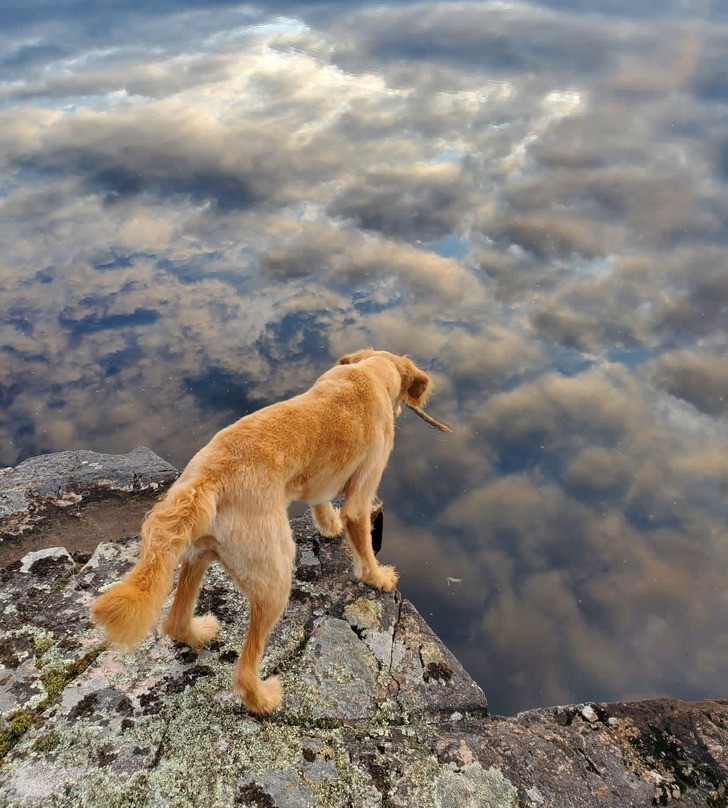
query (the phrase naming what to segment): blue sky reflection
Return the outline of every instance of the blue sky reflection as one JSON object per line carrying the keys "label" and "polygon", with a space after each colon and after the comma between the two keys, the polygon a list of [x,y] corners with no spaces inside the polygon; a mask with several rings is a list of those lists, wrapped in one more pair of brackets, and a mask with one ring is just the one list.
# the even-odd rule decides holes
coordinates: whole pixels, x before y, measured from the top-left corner
{"label": "blue sky reflection", "polygon": [[302,390],[340,354],[367,344],[413,355],[437,380],[432,412],[457,430],[447,438],[402,415],[393,459],[381,489],[387,510],[383,556],[403,569],[402,586],[483,686],[497,712],[588,699],[724,696],[728,649],[728,545],[725,519],[728,484],[727,236],[728,232],[728,18],[718,4],[665,4],[657,14],[652,3],[238,3],[58,4],[27,0],[0,11],[0,297],[0,462],[8,466],[36,453],[83,447],[119,453],[146,444],[180,467],[221,426],[263,404]]}

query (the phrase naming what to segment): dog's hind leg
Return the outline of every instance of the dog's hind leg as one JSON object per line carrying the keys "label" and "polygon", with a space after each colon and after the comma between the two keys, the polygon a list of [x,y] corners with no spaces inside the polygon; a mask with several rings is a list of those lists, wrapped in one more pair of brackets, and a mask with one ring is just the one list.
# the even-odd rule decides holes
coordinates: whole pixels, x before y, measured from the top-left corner
{"label": "dog's hind leg", "polygon": [[371,524],[372,504],[375,498],[374,494],[379,478],[378,474],[373,485],[365,485],[365,480],[353,478],[346,486],[346,497],[341,512],[347,535],[353,552],[354,572],[357,577],[377,589],[389,592],[395,588],[398,580],[398,575],[393,567],[379,564],[374,555],[371,537]]}
{"label": "dog's hind leg", "polygon": [[194,612],[201,581],[209,564],[216,556],[209,550],[200,551],[190,548],[183,558],[180,570],[177,587],[171,608],[162,625],[163,631],[173,639],[186,644],[195,649],[207,644],[216,636],[219,630],[219,624],[215,616],[211,614],[195,617]]}
{"label": "dog's hind leg", "polygon": [[234,683],[247,709],[256,714],[267,715],[280,706],[282,699],[282,687],[278,677],[271,677],[263,681],[259,675],[259,667],[267,637],[285,609],[291,585],[270,590],[265,597],[250,598],[250,621],[245,643],[233,675]]}
{"label": "dog's hind leg", "polygon": [[330,538],[336,538],[344,532],[344,525],[337,509],[333,506],[331,502],[327,502],[318,504],[312,506],[312,513],[314,522],[319,532],[323,537]]}
{"label": "dog's hind leg", "polygon": [[285,509],[281,507],[279,518],[275,519],[275,524],[268,523],[258,527],[255,543],[249,541],[246,553],[233,563],[227,558],[226,566],[244,593],[248,596],[250,605],[250,619],[246,638],[233,675],[233,681],[247,709],[256,714],[268,715],[282,703],[282,686],[277,676],[262,680],[259,674],[259,668],[267,638],[284,611],[290,595],[295,548]]}

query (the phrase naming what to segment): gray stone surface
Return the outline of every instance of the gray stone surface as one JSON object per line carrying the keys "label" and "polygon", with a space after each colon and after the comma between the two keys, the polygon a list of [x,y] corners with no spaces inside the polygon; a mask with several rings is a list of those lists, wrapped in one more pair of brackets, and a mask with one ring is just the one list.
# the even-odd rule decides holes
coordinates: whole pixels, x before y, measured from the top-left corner
{"label": "gray stone surface", "polygon": [[118,455],[101,454],[89,451],[70,451],[33,457],[13,468],[0,468],[0,541],[19,535],[37,526],[49,515],[59,510],[75,507],[87,500],[112,493],[125,494],[159,490],[175,479],[179,472],[146,447],[140,447],[126,454]]}
{"label": "gray stone surface", "polygon": [[299,550],[291,601],[268,646],[263,669],[281,676],[285,690],[284,707],[265,720],[246,713],[231,686],[231,673],[248,623],[245,601],[219,567],[210,568],[200,598],[200,610],[216,613],[222,628],[216,641],[198,654],[155,633],[132,655],[105,648],[99,631],[88,623],[88,605],[99,590],[122,575],[136,557],[137,538],[100,543],[91,557],[73,558],[63,547],[37,550],[0,571],[0,806],[261,806],[285,808],[300,806],[559,806],[725,806],[728,775],[728,701],[689,703],[667,700],[608,705],[588,704],[532,711],[508,718],[488,716],[486,697],[400,593],[381,594],[351,579],[350,561],[340,541],[320,538],[308,517],[292,521]]}

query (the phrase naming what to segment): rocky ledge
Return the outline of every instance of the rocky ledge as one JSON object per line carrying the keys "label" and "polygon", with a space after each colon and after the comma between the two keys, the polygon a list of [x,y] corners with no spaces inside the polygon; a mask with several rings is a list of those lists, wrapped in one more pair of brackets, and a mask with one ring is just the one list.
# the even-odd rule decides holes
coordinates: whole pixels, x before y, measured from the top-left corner
{"label": "rocky ledge", "polygon": [[69,451],[31,458],[13,468],[0,468],[0,567],[39,547],[46,547],[54,543],[75,551],[95,548],[101,538],[114,539],[137,532],[143,515],[157,497],[178,475],[177,470],[146,447],[140,447],[125,455],[109,455],[86,451]]}
{"label": "rocky ledge", "polygon": [[[265,720],[248,714],[231,688],[231,674],[247,624],[246,602],[218,567],[209,569],[200,599],[200,610],[213,612],[222,624],[219,640],[198,654],[159,635],[150,637],[133,656],[104,648],[100,632],[89,624],[87,607],[97,592],[122,575],[135,555],[138,539],[101,531],[92,554],[51,545],[56,529],[71,535],[68,514],[43,510],[37,499],[77,494],[73,519],[84,522],[84,501],[116,508],[121,487],[110,456],[104,456],[104,482],[96,486],[92,476],[70,483],[72,471],[91,463],[91,453],[64,453],[47,459],[58,475],[41,489],[12,475],[26,465],[4,472],[4,504],[13,498],[15,511],[0,517],[0,533],[11,547],[41,529],[46,546],[9,563],[0,574],[0,758],[0,806],[299,806],[620,806],[728,806],[728,701],[682,702],[667,699],[633,703],[577,705],[535,710],[507,718],[489,716],[485,695],[401,594],[382,594],[351,580],[349,559],[340,542],[321,539],[308,518],[292,520],[299,552],[291,601],[268,646],[264,672],[281,674],[286,692],[283,708]],[[131,480],[167,483],[144,475],[164,468],[152,453],[138,451],[118,458],[122,468],[136,467]],[[124,496],[144,497],[144,483],[131,483]],[[24,532],[3,529],[3,519],[28,526]],[[24,521],[23,509],[44,517]]]}

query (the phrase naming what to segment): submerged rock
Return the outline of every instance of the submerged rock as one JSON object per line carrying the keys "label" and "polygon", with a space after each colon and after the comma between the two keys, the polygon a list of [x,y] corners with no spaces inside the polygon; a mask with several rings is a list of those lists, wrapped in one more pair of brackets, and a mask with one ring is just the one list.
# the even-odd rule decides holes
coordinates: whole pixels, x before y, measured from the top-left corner
{"label": "submerged rock", "polygon": [[214,612],[223,627],[216,641],[198,654],[155,633],[132,655],[104,648],[101,632],[88,622],[88,606],[99,591],[126,572],[137,552],[137,536],[114,542],[101,541],[90,558],[74,559],[63,547],[38,549],[0,572],[0,756],[0,806],[357,806],[618,806],[664,804],[725,806],[728,774],[728,701],[688,704],[670,700],[610,705],[591,704],[532,711],[509,718],[489,717],[485,695],[402,595],[381,593],[352,580],[348,556],[340,541],[320,538],[308,516],[291,522],[299,550],[292,595],[284,616],[268,643],[263,672],[280,674],[285,688],[284,707],[265,720],[245,712],[230,680],[247,624],[247,603],[223,571],[214,564],[207,573],[198,610]]}

